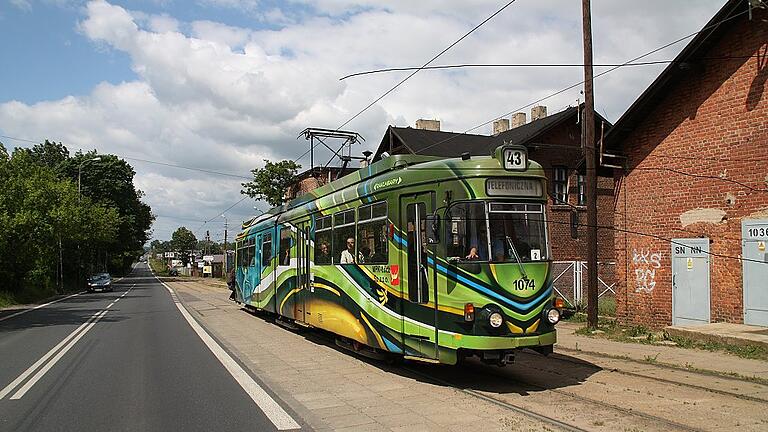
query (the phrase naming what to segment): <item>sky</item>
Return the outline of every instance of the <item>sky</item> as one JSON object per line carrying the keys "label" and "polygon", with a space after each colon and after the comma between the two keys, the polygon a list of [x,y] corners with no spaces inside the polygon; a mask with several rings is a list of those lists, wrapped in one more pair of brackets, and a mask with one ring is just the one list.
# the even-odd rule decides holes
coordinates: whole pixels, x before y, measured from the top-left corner
{"label": "sky", "polygon": [[[233,238],[242,222],[269,206],[242,196],[240,183],[265,160],[295,159],[308,149],[308,142],[296,137],[307,127],[337,128],[407,75],[401,71],[339,80],[347,74],[379,68],[420,66],[507,3],[493,0],[440,1],[306,0],[95,0],[0,0],[0,136],[6,148],[27,147],[47,139],[63,143],[73,152],[94,150],[127,158],[136,171],[135,183],[156,216],[152,238],[167,240],[180,225],[192,229],[200,239],[208,229],[213,240],[222,241],[225,216]],[[422,71],[343,128],[360,133],[366,141],[352,148],[353,154],[375,149],[389,125],[413,126],[418,118],[441,119],[441,130],[491,134],[491,125],[474,128],[582,80],[583,68],[486,68]],[[433,63],[437,65],[464,63],[582,63],[581,0],[518,0]],[[621,63],[701,29],[726,0],[592,0],[594,63]],[[621,68],[595,80],[595,109],[613,123],[665,67],[657,65]],[[543,101],[550,115],[584,100],[579,87]],[[642,60],[671,60],[689,39],[651,55]],[[146,161],[190,167],[228,175],[175,168]],[[327,161],[329,154],[318,149],[315,160]],[[307,169],[308,157],[298,161]]]}

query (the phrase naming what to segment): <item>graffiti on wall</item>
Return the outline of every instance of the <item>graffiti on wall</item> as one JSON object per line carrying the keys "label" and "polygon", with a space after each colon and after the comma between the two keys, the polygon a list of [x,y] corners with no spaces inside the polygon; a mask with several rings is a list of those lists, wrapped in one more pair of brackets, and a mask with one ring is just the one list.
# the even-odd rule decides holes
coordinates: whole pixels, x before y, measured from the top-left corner
{"label": "graffiti on wall", "polygon": [[634,249],[632,261],[633,262],[635,278],[635,292],[642,292],[651,293],[654,289],[656,285],[655,277],[657,272],[655,271],[661,267],[662,252],[652,252],[647,249]]}

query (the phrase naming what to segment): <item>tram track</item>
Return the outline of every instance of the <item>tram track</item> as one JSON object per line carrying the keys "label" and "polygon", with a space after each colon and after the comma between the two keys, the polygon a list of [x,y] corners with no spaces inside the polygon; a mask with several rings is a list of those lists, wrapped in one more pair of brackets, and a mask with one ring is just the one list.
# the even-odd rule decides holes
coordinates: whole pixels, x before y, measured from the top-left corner
{"label": "tram track", "polygon": [[[756,397],[739,393],[736,393],[704,386],[672,380],[614,368],[604,368],[583,360],[572,360],[556,353],[546,357],[549,359],[591,368],[596,370],[607,371],[631,377],[645,379],[662,383],[674,385],[736,398],[753,402],[764,403],[768,402],[768,399]],[[614,360],[625,361],[663,369],[667,369],[707,377],[711,377],[741,383],[750,383],[755,385],[759,385],[768,389],[768,386],[761,383],[720,374],[698,371],[670,365],[660,364],[652,364],[632,359],[625,359],[599,353],[578,351],[565,348],[558,348],[559,351],[564,351],[589,355]]]}
{"label": "tram track", "polygon": [[[546,387],[529,380],[521,379],[517,376],[517,382],[544,392],[550,392],[585,403],[591,404],[629,416],[640,418],[646,421],[659,426],[658,430],[678,430],[692,432],[704,432],[704,430],[651,414],[619,406],[613,404],[583,396],[568,391]],[[463,386],[416,370],[412,368],[404,367],[408,372],[416,374],[425,379],[430,379],[443,385],[451,386],[462,392],[539,420],[566,430],[577,431],[583,431],[587,430],[580,427],[512,403]],[[510,377],[494,371],[489,367],[482,365],[465,364],[462,368],[466,371],[470,370],[479,377],[478,380],[487,380],[489,375],[508,381]]]}
{"label": "tram track", "polygon": [[456,384],[429,374],[401,365],[400,369],[420,377],[425,380],[430,381],[445,386],[451,387],[463,393],[526,416],[533,419],[540,421],[567,431],[576,432],[587,432],[587,430],[580,427],[531,410],[521,406],[513,404],[507,401],[492,397],[476,390],[464,388]]}

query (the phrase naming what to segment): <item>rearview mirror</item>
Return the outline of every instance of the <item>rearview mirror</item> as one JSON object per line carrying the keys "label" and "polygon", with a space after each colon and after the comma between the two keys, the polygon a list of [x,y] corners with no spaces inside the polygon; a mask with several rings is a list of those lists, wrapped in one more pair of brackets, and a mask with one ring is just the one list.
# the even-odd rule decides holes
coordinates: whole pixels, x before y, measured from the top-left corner
{"label": "rearview mirror", "polygon": [[440,221],[440,217],[436,214],[435,214],[425,216],[426,226],[426,235],[428,244],[435,244],[439,243]]}

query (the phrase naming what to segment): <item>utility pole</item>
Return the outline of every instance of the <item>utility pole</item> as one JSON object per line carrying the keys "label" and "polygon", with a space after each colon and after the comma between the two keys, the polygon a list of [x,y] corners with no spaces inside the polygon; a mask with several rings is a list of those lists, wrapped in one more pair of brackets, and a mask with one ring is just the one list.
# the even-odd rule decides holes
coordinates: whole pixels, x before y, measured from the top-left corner
{"label": "utility pole", "polygon": [[221,214],[224,219],[224,245],[223,249],[224,257],[224,274],[227,278],[228,272],[228,264],[227,241],[227,237],[228,221],[225,215]]}
{"label": "utility pole", "polygon": [[583,31],[584,73],[584,82],[585,102],[583,119],[585,123],[584,132],[584,150],[586,162],[587,235],[587,267],[588,272],[587,283],[587,316],[588,328],[595,329],[598,323],[597,310],[598,293],[597,250],[597,172],[595,146],[594,113],[593,64],[591,20],[591,9],[590,0],[582,0]]}

